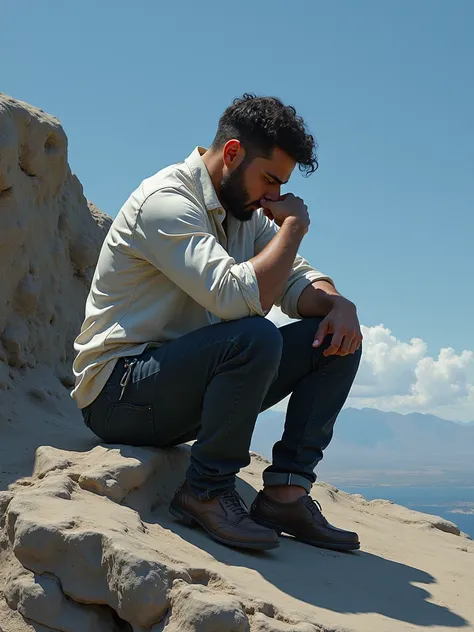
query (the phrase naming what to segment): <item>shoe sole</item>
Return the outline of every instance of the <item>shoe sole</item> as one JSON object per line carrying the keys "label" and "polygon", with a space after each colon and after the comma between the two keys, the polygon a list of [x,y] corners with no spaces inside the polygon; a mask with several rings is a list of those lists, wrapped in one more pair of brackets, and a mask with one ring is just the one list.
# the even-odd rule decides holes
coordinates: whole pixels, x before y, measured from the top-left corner
{"label": "shoe sole", "polygon": [[345,552],[360,549],[360,542],[355,543],[353,542],[349,542],[333,544],[325,542],[304,538],[289,530],[283,529],[280,526],[265,520],[258,519],[251,515],[251,518],[260,525],[276,531],[276,532],[279,537],[283,533],[291,535],[297,540],[299,541],[316,547]]}
{"label": "shoe sole", "polygon": [[279,541],[272,543],[260,543],[256,542],[244,543],[236,541],[228,540],[214,533],[205,526],[200,520],[184,511],[170,505],[169,508],[171,515],[181,522],[191,527],[198,525],[209,534],[211,538],[220,543],[229,546],[237,548],[256,550],[271,550],[279,547]]}

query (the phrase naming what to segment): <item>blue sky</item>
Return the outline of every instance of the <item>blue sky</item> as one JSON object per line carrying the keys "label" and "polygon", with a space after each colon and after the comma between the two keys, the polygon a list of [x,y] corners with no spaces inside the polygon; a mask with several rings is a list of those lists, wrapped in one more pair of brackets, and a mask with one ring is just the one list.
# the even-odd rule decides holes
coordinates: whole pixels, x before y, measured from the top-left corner
{"label": "blue sky", "polygon": [[424,339],[429,354],[436,356],[442,347],[452,347],[457,353],[474,348],[474,259],[472,243],[474,239],[474,4],[472,0],[314,1],[166,2],[136,0],[27,3],[9,0],[2,2],[2,37],[0,41],[0,90],[59,117],[69,137],[69,163],[84,185],[85,195],[112,217],[141,180],[168,164],[184,159],[197,144],[210,144],[220,115],[234,97],[246,91],[277,96],[296,107],[318,140],[320,169],[307,180],[296,172],[286,189],[304,197],[312,216],[311,229],[300,250],[315,266],[333,276],[340,291],[357,303],[362,324],[370,327],[383,323],[399,340]]}

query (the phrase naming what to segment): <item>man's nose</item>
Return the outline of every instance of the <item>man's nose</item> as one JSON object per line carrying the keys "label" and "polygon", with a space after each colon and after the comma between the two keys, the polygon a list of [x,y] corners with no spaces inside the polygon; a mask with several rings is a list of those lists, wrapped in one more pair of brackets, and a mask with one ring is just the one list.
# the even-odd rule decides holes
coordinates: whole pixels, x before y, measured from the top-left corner
{"label": "man's nose", "polygon": [[271,191],[267,191],[264,196],[264,198],[270,201],[278,201],[280,198],[280,187],[278,187],[278,191],[275,190],[274,186]]}

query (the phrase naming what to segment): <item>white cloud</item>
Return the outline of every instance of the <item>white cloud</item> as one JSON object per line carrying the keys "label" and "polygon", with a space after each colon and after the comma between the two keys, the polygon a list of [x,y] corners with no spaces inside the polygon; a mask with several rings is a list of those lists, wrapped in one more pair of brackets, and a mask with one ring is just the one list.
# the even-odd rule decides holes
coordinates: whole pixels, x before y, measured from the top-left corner
{"label": "white cloud", "polygon": [[362,327],[364,338],[364,350],[359,372],[347,403],[358,408],[366,406],[405,413],[412,412],[424,412],[459,421],[470,421],[474,419],[474,351],[465,350],[458,354],[451,348],[441,348],[435,358],[427,355],[427,347],[423,340],[414,337],[407,343],[397,339],[387,327],[379,325],[375,327]]}
{"label": "white cloud", "polygon": [[[426,344],[421,338],[412,338],[408,343],[397,339],[388,328],[381,324],[373,327],[361,326],[364,338],[363,353],[360,368],[346,405],[359,408],[371,407],[386,411],[394,411],[402,413],[417,412],[430,413],[441,417],[458,421],[474,421],[474,351],[465,350],[458,354],[451,348],[441,348],[436,357],[429,357]],[[273,309],[268,317],[279,326],[290,321],[281,311]],[[281,410],[286,408],[287,399],[274,408]]]}

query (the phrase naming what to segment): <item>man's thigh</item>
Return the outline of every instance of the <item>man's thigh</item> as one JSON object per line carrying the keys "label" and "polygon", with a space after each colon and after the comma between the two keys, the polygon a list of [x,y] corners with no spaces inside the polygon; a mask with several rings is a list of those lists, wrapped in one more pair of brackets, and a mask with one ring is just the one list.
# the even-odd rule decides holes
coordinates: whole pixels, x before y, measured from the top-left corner
{"label": "man's thigh", "polygon": [[[169,445],[196,438],[200,425],[204,399],[208,385],[218,370],[220,365],[233,350],[243,327],[250,323],[242,323],[252,319],[243,319],[212,325],[199,329],[158,347],[151,347],[138,357],[121,359],[104,390],[104,394],[111,402],[140,407],[151,407],[153,412],[154,431],[157,445]],[[131,362],[133,366],[128,384],[122,392],[126,368],[123,361]]]}

